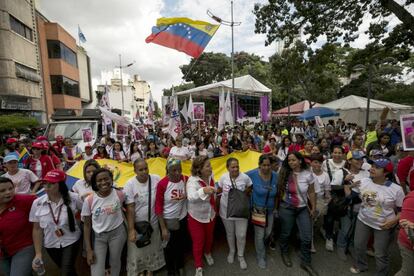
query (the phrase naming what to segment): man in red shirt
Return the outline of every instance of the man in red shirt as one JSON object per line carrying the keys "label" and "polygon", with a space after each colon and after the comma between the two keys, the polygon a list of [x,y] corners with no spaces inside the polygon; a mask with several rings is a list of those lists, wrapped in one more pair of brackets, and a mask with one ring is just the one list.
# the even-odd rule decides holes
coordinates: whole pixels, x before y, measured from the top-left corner
{"label": "man in red shirt", "polygon": [[404,193],[406,194],[410,191],[414,191],[414,151],[409,151],[407,156],[400,160],[397,167],[397,176],[400,184],[403,189]]}
{"label": "man in red shirt", "polygon": [[27,276],[32,275],[32,262],[34,255],[34,251],[32,237],[32,225],[29,221],[29,215],[33,201],[37,198],[33,195],[15,194],[15,189],[14,185],[10,179],[4,177],[0,177],[0,243],[1,253],[0,251],[1,268],[3,275],[16,275]]}
{"label": "man in red shirt", "polygon": [[414,230],[414,192],[410,192],[405,198],[403,203],[402,208],[400,215],[400,224],[401,228],[399,231],[398,240],[398,244],[400,249],[400,253],[402,258],[402,264],[401,269],[396,275],[400,276],[409,275],[414,275],[414,242],[413,237],[409,237],[408,233],[410,230],[408,229]]}

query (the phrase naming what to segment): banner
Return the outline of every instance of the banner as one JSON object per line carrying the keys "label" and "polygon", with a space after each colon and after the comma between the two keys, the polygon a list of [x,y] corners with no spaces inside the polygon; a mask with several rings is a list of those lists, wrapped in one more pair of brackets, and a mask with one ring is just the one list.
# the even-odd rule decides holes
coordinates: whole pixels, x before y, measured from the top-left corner
{"label": "banner", "polygon": [[400,122],[401,130],[403,145],[405,151],[413,151],[414,149],[414,114],[406,114],[400,116]]}
{"label": "banner", "polygon": [[260,110],[262,121],[266,122],[269,121],[269,109],[268,96],[264,96],[260,97]]}
{"label": "banner", "polygon": [[161,103],[162,101],[162,124],[164,125],[168,125],[169,123],[170,118],[171,114],[170,99],[170,97],[168,96],[162,96]]}
{"label": "banner", "polygon": [[182,130],[180,115],[180,112],[178,108],[178,101],[177,96],[172,96],[171,99],[170,103],[171,107],[171,115],[168,128],[168,133],[173,137],[171,138],[176,139],[177,136],[181,134]]}
{"label": "banner", "polygon": [[[261,153],[253,151],[247,151],[245,152],[235,152],[225,156],[210,159],[211,165],[213,169],[214,180],[217,182],[223,174],[227,173],[226,162],[228,158],[233,157],[239,159],[240,172],[247,172],[256,169],[258,166],[258,161]],[[113,172],[114,181],[118,187],[124,187],[124,186],[128,180],[135,176],[132,163],[119,162],[114,160],[104,159],[95,160],[103,167],[106,167]],[[147,160],[149,168],[149,173],[158,175],[163,178],[166,174],[166,159],[162,158],[152,158]],[[83,160],[76,163],[67,173],[68,177],[66,183],[70,189],[76,181],[83,178],[83,166],[86,161]],[[182,173],[187,176],[191,175],[191,167],[192,161],[184,161],[182,164]]]}
{"label": "banner", "polygon": [[194,121],[204,121],[205,115],[205,103],[203,102],[193,102],[192,107],[193,105],[193,117]]}

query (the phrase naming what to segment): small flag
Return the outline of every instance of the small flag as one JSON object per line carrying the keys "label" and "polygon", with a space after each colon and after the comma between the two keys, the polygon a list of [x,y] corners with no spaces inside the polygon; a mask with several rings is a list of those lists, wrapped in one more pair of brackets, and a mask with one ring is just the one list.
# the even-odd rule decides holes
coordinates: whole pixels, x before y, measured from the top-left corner
{"label": "small flag", "polygon": [[169,124],[168,128],[168,132],[174,140],[177,136],[181,134],[182,130],[180,117],[179,113],[177,96],[172,96],[171,99],[172,97],[171,115]]}
{"label": "small flag", "polygon": [[225,120],[225,95],[224,91],[221,91],[219,95],[219,114],[218,125],[218,129],[220,132],[223,128],[224,130]]}
{"label": "small flag", "polygon": [[190,93],[189,105],[188,103],[187,117],[192,121],[194,120],[193,113],[193,103],[192,96]]}
{"label": "small flag", "polygon": [[202,53],[207,45],[218,29],[220,25],[215,25],[202,21],[195,21],[188,18],[159,18],[156,25],[152,29],[152,34],[147,37],[145,41],[148,43],[154,43],[183,52],[197,59]]}
{"label": "small flag", "polygon": [[185,101],[185,102],[181,111],[180,112],[183,116],[187,124],[188,122],[188,110],[186,100]]}
{"label": "small flag", "polygon": [[227,96],[225,102],[225,107],[224,105],[225,113],[225,122],[227,122],[232,126],[234,122],[233,117],[232,109],[231,104],[230,91],[228,91]]}
{"label": "small flag", "polygon": [[78,27],[78,33],[79,41],[83,43],[85,43],[87,41],[85,36],[81,30],[79,26]]}
{"label": "small flag", "polygon": [[25,163],[25,162],[30,155],[26,147],[24,147],[22,151],[20,153],[18,159],[19,159],[18,162],[21,163]]}

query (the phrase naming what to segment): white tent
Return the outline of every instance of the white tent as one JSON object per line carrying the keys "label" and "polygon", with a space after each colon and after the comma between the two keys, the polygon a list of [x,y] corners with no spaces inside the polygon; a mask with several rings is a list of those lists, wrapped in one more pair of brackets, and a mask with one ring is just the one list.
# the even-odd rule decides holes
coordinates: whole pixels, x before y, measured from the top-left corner
{"label": "white tent", "polygon": [[[271,89],[270,89],[258,81],[250,75],[246,75],[234,79],[235,83],[235,88],[234,90],[236,95],[243,95],[259,97],[262,96],[267,95],[271,98]],[[181,96],[188,95],[209,97],[210,96],[218,96],[220,91],[227,91],[232,89],[232,78],[227,80],[223,81],[202,86],[179,92],[176,93],[177,96]]]}
{"label": "white tent", "polygon": [[[345,122],[356,123],[364,125],[366,116],[367,98],[363,97],[352,95],[345,97],[322,105],[323,107],[327,107],[336,110],[340,114],[340,118],[344,120]],[[371,99],[370,104],[370,113],[369,115],[370,121],[375,120],[379,120],[382,112],[386,107],[390,109],[387,116],[388,119],[399,119],[400,114],[408,114],[414,112],[414,107],[412,106],[403,105],[394,103]]]}

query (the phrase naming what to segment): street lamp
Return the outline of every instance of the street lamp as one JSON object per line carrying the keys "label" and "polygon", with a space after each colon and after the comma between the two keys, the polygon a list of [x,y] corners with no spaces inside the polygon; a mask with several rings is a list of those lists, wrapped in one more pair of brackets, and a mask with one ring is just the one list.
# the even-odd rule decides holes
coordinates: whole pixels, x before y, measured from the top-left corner
{"label": "street lamp", "polygon": [[121,56],[121,54],[119,54],[119,66],[120,72],[121,88],[122,106],[122,110],[121,114],[123,117],[125,112],[124,107],[124,99],[123,88],[123,84],[122,69],[125,68],[132,66],[135,63],[135,59],[133,62],[126,65],[122,65]]}
{"label": "street lamp", "polygon": [[237,120],[237,114],[235,108],[235,101],[234,86],[235,88],[234,79],[234,26],[238,26],[241,25],[241,22],[234,22],[233,13],[233,0],[231,2],[231,21],[227,21],[220,18],[220,17],[216,16],[209,10],[207,10],[207,15],[220,24],[231,27],[231,43],[232,47],[231,54],[231,66],[232,74],[231,72],[232,78],[232,94],[233,98],[232,105],[233,113],[233,121]]}

